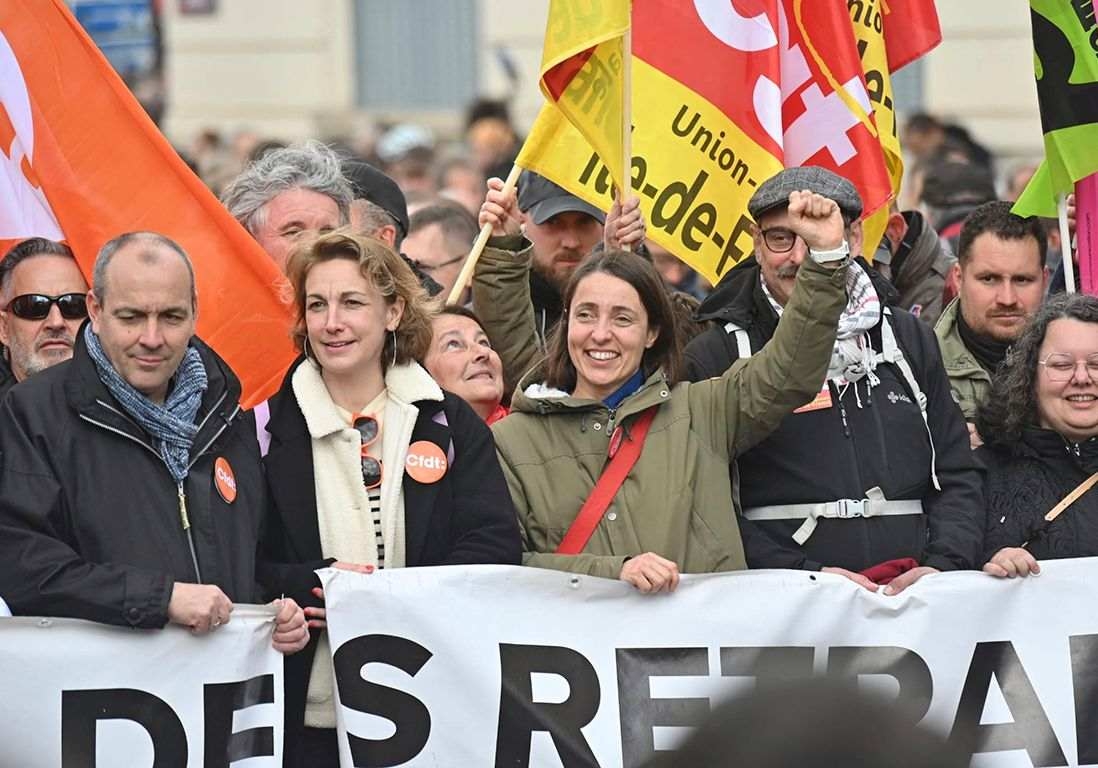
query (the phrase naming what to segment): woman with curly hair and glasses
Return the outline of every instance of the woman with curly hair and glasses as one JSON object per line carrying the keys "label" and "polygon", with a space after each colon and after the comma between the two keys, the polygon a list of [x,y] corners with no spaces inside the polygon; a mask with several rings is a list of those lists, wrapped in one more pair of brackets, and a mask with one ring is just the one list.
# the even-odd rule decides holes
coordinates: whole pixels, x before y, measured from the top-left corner
{"label": "woman with curly hair and glasses", "polygon": [[514,510],[488,428],[463,400],[443,390],[419,364],[431,340],[431,314],[424,291],[401,257],[381,241],[334,231],[298,248],[289,259],[288,276],[293,289],[295,320],[293,336],[304,355],[293,364],[270,407],[271,446],[265,458],[269,504],[268,525],[261,562],[261,580],[270,594],[296,598],[304,607],[315,639],[286,666],[286,766],[338,766],[331,667],[322,594],[315,570],[330,565],[371,573],[376,568],[482,563],[519,564],[521,548]]}
{"label": "woman with curly hair and glasses", "polygon": [[977,428],[986,443],[977,452],[989,469],[985,480],[987,511],[985,535],[986,572],[1004,578],[1040,572],[1038,560],[1098,555],[1098,493],[1089,489],[1098,478],[1098,340],[1098,298],[1079,294],[1062,294],[1049,299],[1015,343],[994,380],[988,402],[977,412]]}

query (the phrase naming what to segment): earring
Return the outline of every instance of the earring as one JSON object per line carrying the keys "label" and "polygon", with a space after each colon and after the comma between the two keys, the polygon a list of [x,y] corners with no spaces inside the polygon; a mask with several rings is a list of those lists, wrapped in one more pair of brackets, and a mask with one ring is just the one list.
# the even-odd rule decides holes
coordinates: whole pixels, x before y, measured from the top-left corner
{"label": "earring", "polygon": [[308,336],[305,334],[303,341],[303,352],[306,358],[306,359],[313,360],[314,358],[310,353]]}
{"label": "earring", "polygon": [[397,362],[397,341],[396,337],[395,330],[390,331],[392,343],[392,361],[391,365],[395,366]]}

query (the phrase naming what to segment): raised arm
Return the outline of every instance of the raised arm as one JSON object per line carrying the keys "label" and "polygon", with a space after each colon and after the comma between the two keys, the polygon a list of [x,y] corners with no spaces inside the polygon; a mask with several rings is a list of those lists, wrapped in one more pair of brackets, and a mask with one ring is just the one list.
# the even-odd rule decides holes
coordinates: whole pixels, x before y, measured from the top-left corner
{"label": "raised arm", "polygon": [[503,182],[493,177],[488,183],[489,188],[479,216],[479,225],[492,224],[492,237],[476,266],[472,282],[473,304],[493,347],[501,357],[507,391],[513,390],[519,379],[544,353],[538,338],[529,282],[533,246],[522,236],[518,216],[516,192],[503,195]]}
{"label": "raised arm", "polygon": [[[722,438],[720,447],[730,458],[746,450],[770,434],[787,414],[809,401],[819,392],[825,380],[834,344],[838,320],[847,300],[845,287],[847,267],[845,260],[822,266],[807,254],[798,270],[794,289],[771,341],[755,356],[735,362],[721,377],[691,385],[691,413],[711,420],[709,433]],[[831,251],[843,243],[844,226],[840,210],[834,201],[811,192],[794,192],[790,194],[789,227],[804,240],[810,251]]]}

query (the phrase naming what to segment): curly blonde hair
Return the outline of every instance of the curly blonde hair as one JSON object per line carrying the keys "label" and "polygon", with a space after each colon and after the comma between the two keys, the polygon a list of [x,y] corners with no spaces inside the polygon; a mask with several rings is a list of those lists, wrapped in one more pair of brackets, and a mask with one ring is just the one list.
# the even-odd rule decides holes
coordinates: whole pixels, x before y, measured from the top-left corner
{"label": "curly blonde hair", "polygon": [[307,333],[305,317],[306,292],[305,283],[310,270],[317,264],[337,259],[346,259],[358,263],[361,273],[378,291],[388,304],[393,304],[398,296],[404,300],[404,310],[395,332],[387,335],[381,355],[382,371],[394,362],[404,364],[422,359],[428,351],[432,336],[432,320],[436,312],[435,306],[404,259],[385,243],[372,237],[355,234],[345,228],[320,235],[296,247],[290,256],[287,267],[287,277],[291,286],[294,311],[294,321],[291,334],[297,349],[309,355],[306,345]]}

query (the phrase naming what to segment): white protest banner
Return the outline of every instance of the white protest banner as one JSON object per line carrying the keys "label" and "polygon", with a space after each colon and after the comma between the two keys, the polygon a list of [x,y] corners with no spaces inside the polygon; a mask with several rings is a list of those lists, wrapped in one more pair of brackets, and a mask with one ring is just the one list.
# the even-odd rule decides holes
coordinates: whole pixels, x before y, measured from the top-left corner
{"label": "white protest banner", "polygon": [[0,766],[24,768],[226,768],[237,760],[251,768],[280,768],[283,730],[282,656],[271,647],[274,613],[269,607],[236,605],[230,621],[210,634],[197,636],[173,624],[161,630],[135,630],[70,619],[4,618],[0,625]]}
{"label": "white protest banner", "polygon": [[675,594],[644,596],[620,582],[545,570],[491,566],[401,569],[369,575],[322,570],[338,691],[343,766],[638,766],[656,750],[672,749],[724,697],[791,678],[828,675],[894,696],[899,715],[935,726],[972,751],[977,768],[1097,764],[1098,752],[1098,559],[1045,562],[1040,577],[1002,581],[978,572],[932,575],[895,597],[869,593],[840,576],[783,570],[684,577]]}

